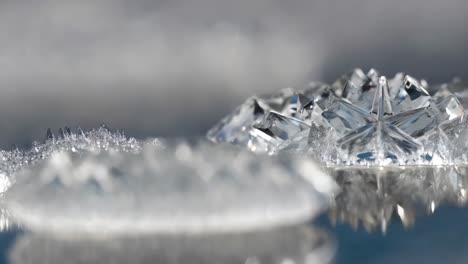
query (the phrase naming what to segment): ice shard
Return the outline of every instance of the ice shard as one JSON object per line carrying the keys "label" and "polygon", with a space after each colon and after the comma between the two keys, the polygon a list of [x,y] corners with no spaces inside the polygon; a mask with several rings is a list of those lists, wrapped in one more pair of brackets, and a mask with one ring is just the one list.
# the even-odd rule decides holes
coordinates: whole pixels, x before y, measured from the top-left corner
{"label": "ice shard", "polygon": [[265,113],[265,109],[261,106],[256,98],[249,98],[244,104],[240,106],[231,114],[221,120],[221,122],[211,129],[208,133],[208,137],[212,139],[215,142],[231,142],[235,144],[247,144],[250,138],[249,133],[249,129],[251,124],[252,124],[262,117]]}
{"label": "ice shard", "polygon": [[322,113],[323,118],[334,128],[337,133],[341,134],[345,134],[355,129],[365,125],[375,120],[374,116],[367,111],[361,108],[357,107],[350,103],[344,100],[338,100],[327,108],[327,110]]}
{"label": "ice shard", "polygon": [[[255,97],[264,110],[241,125],[242,129],[248,132],[248,141],[243,142],[221,137],[222,133],[231,133],[233,138],[243,135],[236,132],[239,128],[235,123],[223,121],[208,133],[208,138],[216,143],[224,142],[245,146],[252,150],[274,154],[284,152],[291,152],[302,155],[308,155],[328,165],[362,165],[369,166],[400,165],[434,165],[467,164],[468,157],[465,153],[467,148],[468,132],[464,106],[466,98],[463,86],[459,81],[444,85],[432,86],[423,81],[402,73],[396,74],[394,78],[388,80],[372,68],[366,75],[359,68],[340,78],[331,85],[313,82],[314,88],[294,90],[290,88],[274,96]],[[269,120],[273,116],[280,116],[282,121],[257,134],[259,120]],[[283,108],[284,102],[294,102],[292,107]],[[235,113],[228,118],[235,119]],[[248,100],[243,107],[250,105]],[[229,132],[219,133],[223,129]]]}
{"label": "ice shard", "polygon": [[397,94],[395,98],[393,98],[393,107],[395,113],[399,113],[414,109],[417,109],[425,106],[431,98],[429,94],[421,84],[414,78],[410,76],[406,75],[401,85],[399,85]]}

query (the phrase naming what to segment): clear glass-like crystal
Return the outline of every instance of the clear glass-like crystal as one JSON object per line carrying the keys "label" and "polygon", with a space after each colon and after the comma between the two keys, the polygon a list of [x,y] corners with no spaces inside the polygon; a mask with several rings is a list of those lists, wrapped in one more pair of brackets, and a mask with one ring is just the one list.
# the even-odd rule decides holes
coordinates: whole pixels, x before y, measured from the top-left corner
{"label": "clear glass-like crystal", "polygon": [[310,155],[328,165],[364,165],[368,166],[397,165],[433,165],[464,164],[468,163],[466,152],[468,148],[468,131],[463,102],[467,101],[461,82],[457,80],[450,84],[429,87],[425,81],[419,81],[411,76],[399,73],[393,78],[388,80],[372,68],[366,75],[359,68],[343,76],[331,85],[320,83],[312,83],[310,88],[301,90],[285,89],[274,95],[249,99],[232,114],[225,118],[208,133],[208,138],[215,142],[226,142],[245,146],[256,152],[266,152],[272,154],[284,151]]}

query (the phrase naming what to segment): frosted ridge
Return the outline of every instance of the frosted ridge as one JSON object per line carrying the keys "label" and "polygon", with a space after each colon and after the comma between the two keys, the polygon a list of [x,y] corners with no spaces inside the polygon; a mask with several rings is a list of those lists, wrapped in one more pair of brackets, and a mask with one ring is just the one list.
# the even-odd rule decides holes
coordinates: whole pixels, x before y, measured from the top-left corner
{"label": "frosted ridge", "polygon": [[[128,138],[121,131],[113,132],[104,125],[101,125],[99,128],[85,131],[79,128],[75,132],[66,127],[59,130],[58,136],[54,135],[50,128],[47,131],[46,138],[43,143],[33,142],[32,147],[26,150],[21,150],[14,146],[11,150],[0,150],[0,155],[1,159],[0,166],[0,193],[4,193],[11,185],[14,180],[14,174],[23,168],[36,164],[39,161],[43,160],[58,152],[65,151],[80,153],[84,151],[93,151],[98,152],[102,150],[112,150],[132,153],[136,153],[140,151],[144,143],[139,141],[132,137]],[[149,144],[161,145],[160,141],[155,139]]]}
{"label": "frosted ridge", "polygon": [[254,154],[234,148],[226,148],[208,143],[200,143],[194,146],[184,143],[177,143],[165,149],[148,144],[137,153],[128,153],[120,151],[90,152],[75,153],[71,152],[56,152],[48,159],[17,174],[17,181],[6,194],[7,207],[19,222],[34,230],[46,230],[58,233],[103,233],[108,234],[229,232],[283,225],[305,221],[326,207],[329,200],[328,195],[338,189],[332,180],[324,174],[308,159],[290,159],[286,157],[272,157]]}

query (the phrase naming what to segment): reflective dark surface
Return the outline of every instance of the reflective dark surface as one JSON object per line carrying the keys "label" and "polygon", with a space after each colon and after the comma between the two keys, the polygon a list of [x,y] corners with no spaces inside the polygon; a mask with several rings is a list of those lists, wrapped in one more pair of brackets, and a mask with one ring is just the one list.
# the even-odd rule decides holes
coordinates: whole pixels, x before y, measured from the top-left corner
{"label": "reflective dark surface", "polygon": [[[417,261],[424,263],[466,263],[468,257],[466,253],[468,242],[466,227],[468,219],[468,210],[452,207],[445,207],[436,211],[433,216],[420,218],[412,228],[406,228],[396,219],[390,223],[386,235],[379,232],[370,233],[361,228],[357,230],[346,224],[339,224],[331,227],[327,216],[323,216],[317,221],[321,231],[328,230],[328,234],[336,242],[335,263],[413,263]],[[45,237],[20,231],[7,231],[0,234],[1,252],[1,263],[116,263],[114,262],[101,262],[115,260],[122,256],[124,260],[132,260],[132,262],[116,262],[120,263],[213,263],[196,261],[210,261],[210,255],[198,255],[199,251],[184,253],[179,245],[169,246],[171,242],[167,242],[163,248],[171,252],[151,251],[157,248],[157,244],[147,245],[140,249],[136,247],[145,243],[155,243],[157,238],[143,238],[139,241],[117,243],[118,249],[111,249],[116,243],[109,245],[109,241],[104,240],[88,244],[83,241],[62,243],[52,237]],[[245,263],[247,257],[245,249],[235,249],[228,254],[229,250],[224,249],[213,256],[213,260],[219,260],[227,257],[229,261],[219,263]],[[266,241],[271,244],[279,243],[277,247],[273,246],[263,255],[263,259],[269,260],[282,252],[299,251],[301,241],[286,245],[287,249],[280,248],[282,244],[275,241]],[[189,256],[195,262],[173,262]],[[323,254],[328,258],[330,251],[325,250]],[[168,262],[150,262],[155,259]],[[254,243],[262,243],[257,239]],[[172,258],[167,255],[175,254]],[[272,251],[277,249],[281,252]],[[121,248],[127,246],[131,248]]]}
{"label": "reflective dark surface", "polygon": [[197,263],[201,264],[214,263],[331,263],[335,252],[335,242],[332,236],[323,230],[309,224],[238,234],[179,236],[136,236],[105,238],[79,237],[57,237],[46,234],[22,233],[16,233],[15,241],[9,246],[8,259],[11,263],[159,263]]}
{"label": "reflective dark surface", "polygon": [[193,263],[244,263],[248,264],[279,263],[285,264],[296,263],[464,263],[468,260],[468,232],[465,227],[468,220],[468,209],[464,208],[466,202],[465,191],[468,175],[465,168],[408,167],[404,168],[370,169],[350,169],[328,168],[327,172],[332,175],[341,188],[341,192],[332,197],[333,202],[331,208],[316,219],[301,225],[235,234],[184,236],[159,236],[155,235],[118,237],[83,237],[33,233],[25,231],[8,221],[7,212],[3,210],[2,226],[6,229],[0,235],[2,263]]}

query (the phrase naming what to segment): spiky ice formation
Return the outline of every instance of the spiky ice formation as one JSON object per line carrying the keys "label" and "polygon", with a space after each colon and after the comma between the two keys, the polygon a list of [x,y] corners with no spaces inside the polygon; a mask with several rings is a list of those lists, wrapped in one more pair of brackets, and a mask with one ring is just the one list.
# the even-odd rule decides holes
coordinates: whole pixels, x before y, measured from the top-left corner
{"label": "spiky ice formation", "polygon": [[[14,181],[14,176],[16,172],[23,168],[33,165],[37,162],[45,159],[58,152],[67,151],[80,153],[84,151],[90,151],[111,150],[135,153],[140,151],[143,143],[138,141],[134,138],[127,138],[123,133],[110,131],[105,125],[101,125],[98,129],[93,129],[89,131],[84,131],[78,128],[76,132],[71,130],[67,127],[59,130],[59,135],[56,137],[52,131],[48,129],[44,143],[33,142],[32,147],[26,150],[20,150],[15,147],[10,150],[0,150],[0,155],[1,159],[0,166],[0,194],[6,191]],[[149,144],[162,145],[156,138]]]}
{"label": "spiky ice formation", "polygon": [[468,164],[468,127],[462,102],[467,101],[460,82],[431,87],[424,81],[419,81],[408,75],[400,73],[390,80],[371,69],[367,74],[357,69],[339,79],[331,85],[320,83],[311,83],[310,87],[301,90],[285,89],[271,96],[249,98],[246,102],[210,130],[207,136],[211,141],[219,143],[226,142],[244,146],[252,151],[269,153],[290,152],[309,155],[328,165],[364,165],[368,166],[397,165],[431,165]]}
{"label": "spiky ice formation", "polygon": [[266,156],[259,156],[234,148],[225,148],[207,143],[200,143],[194,146],[183,143],[177,143],[164,149],[148,145],[136,154],[110,151],[77,155],[71,152],[55,153],[47,160],[18,174],[16,184],[7,192],[6,199],[8,208],[19,222],[34,230],[48,230],[63,234],[70,233],[119,234],[228,232],[281,225],[304,221],[326,206],[329,193],[336,190],[333,181],[325,175],[308,159],[273,158]]}

